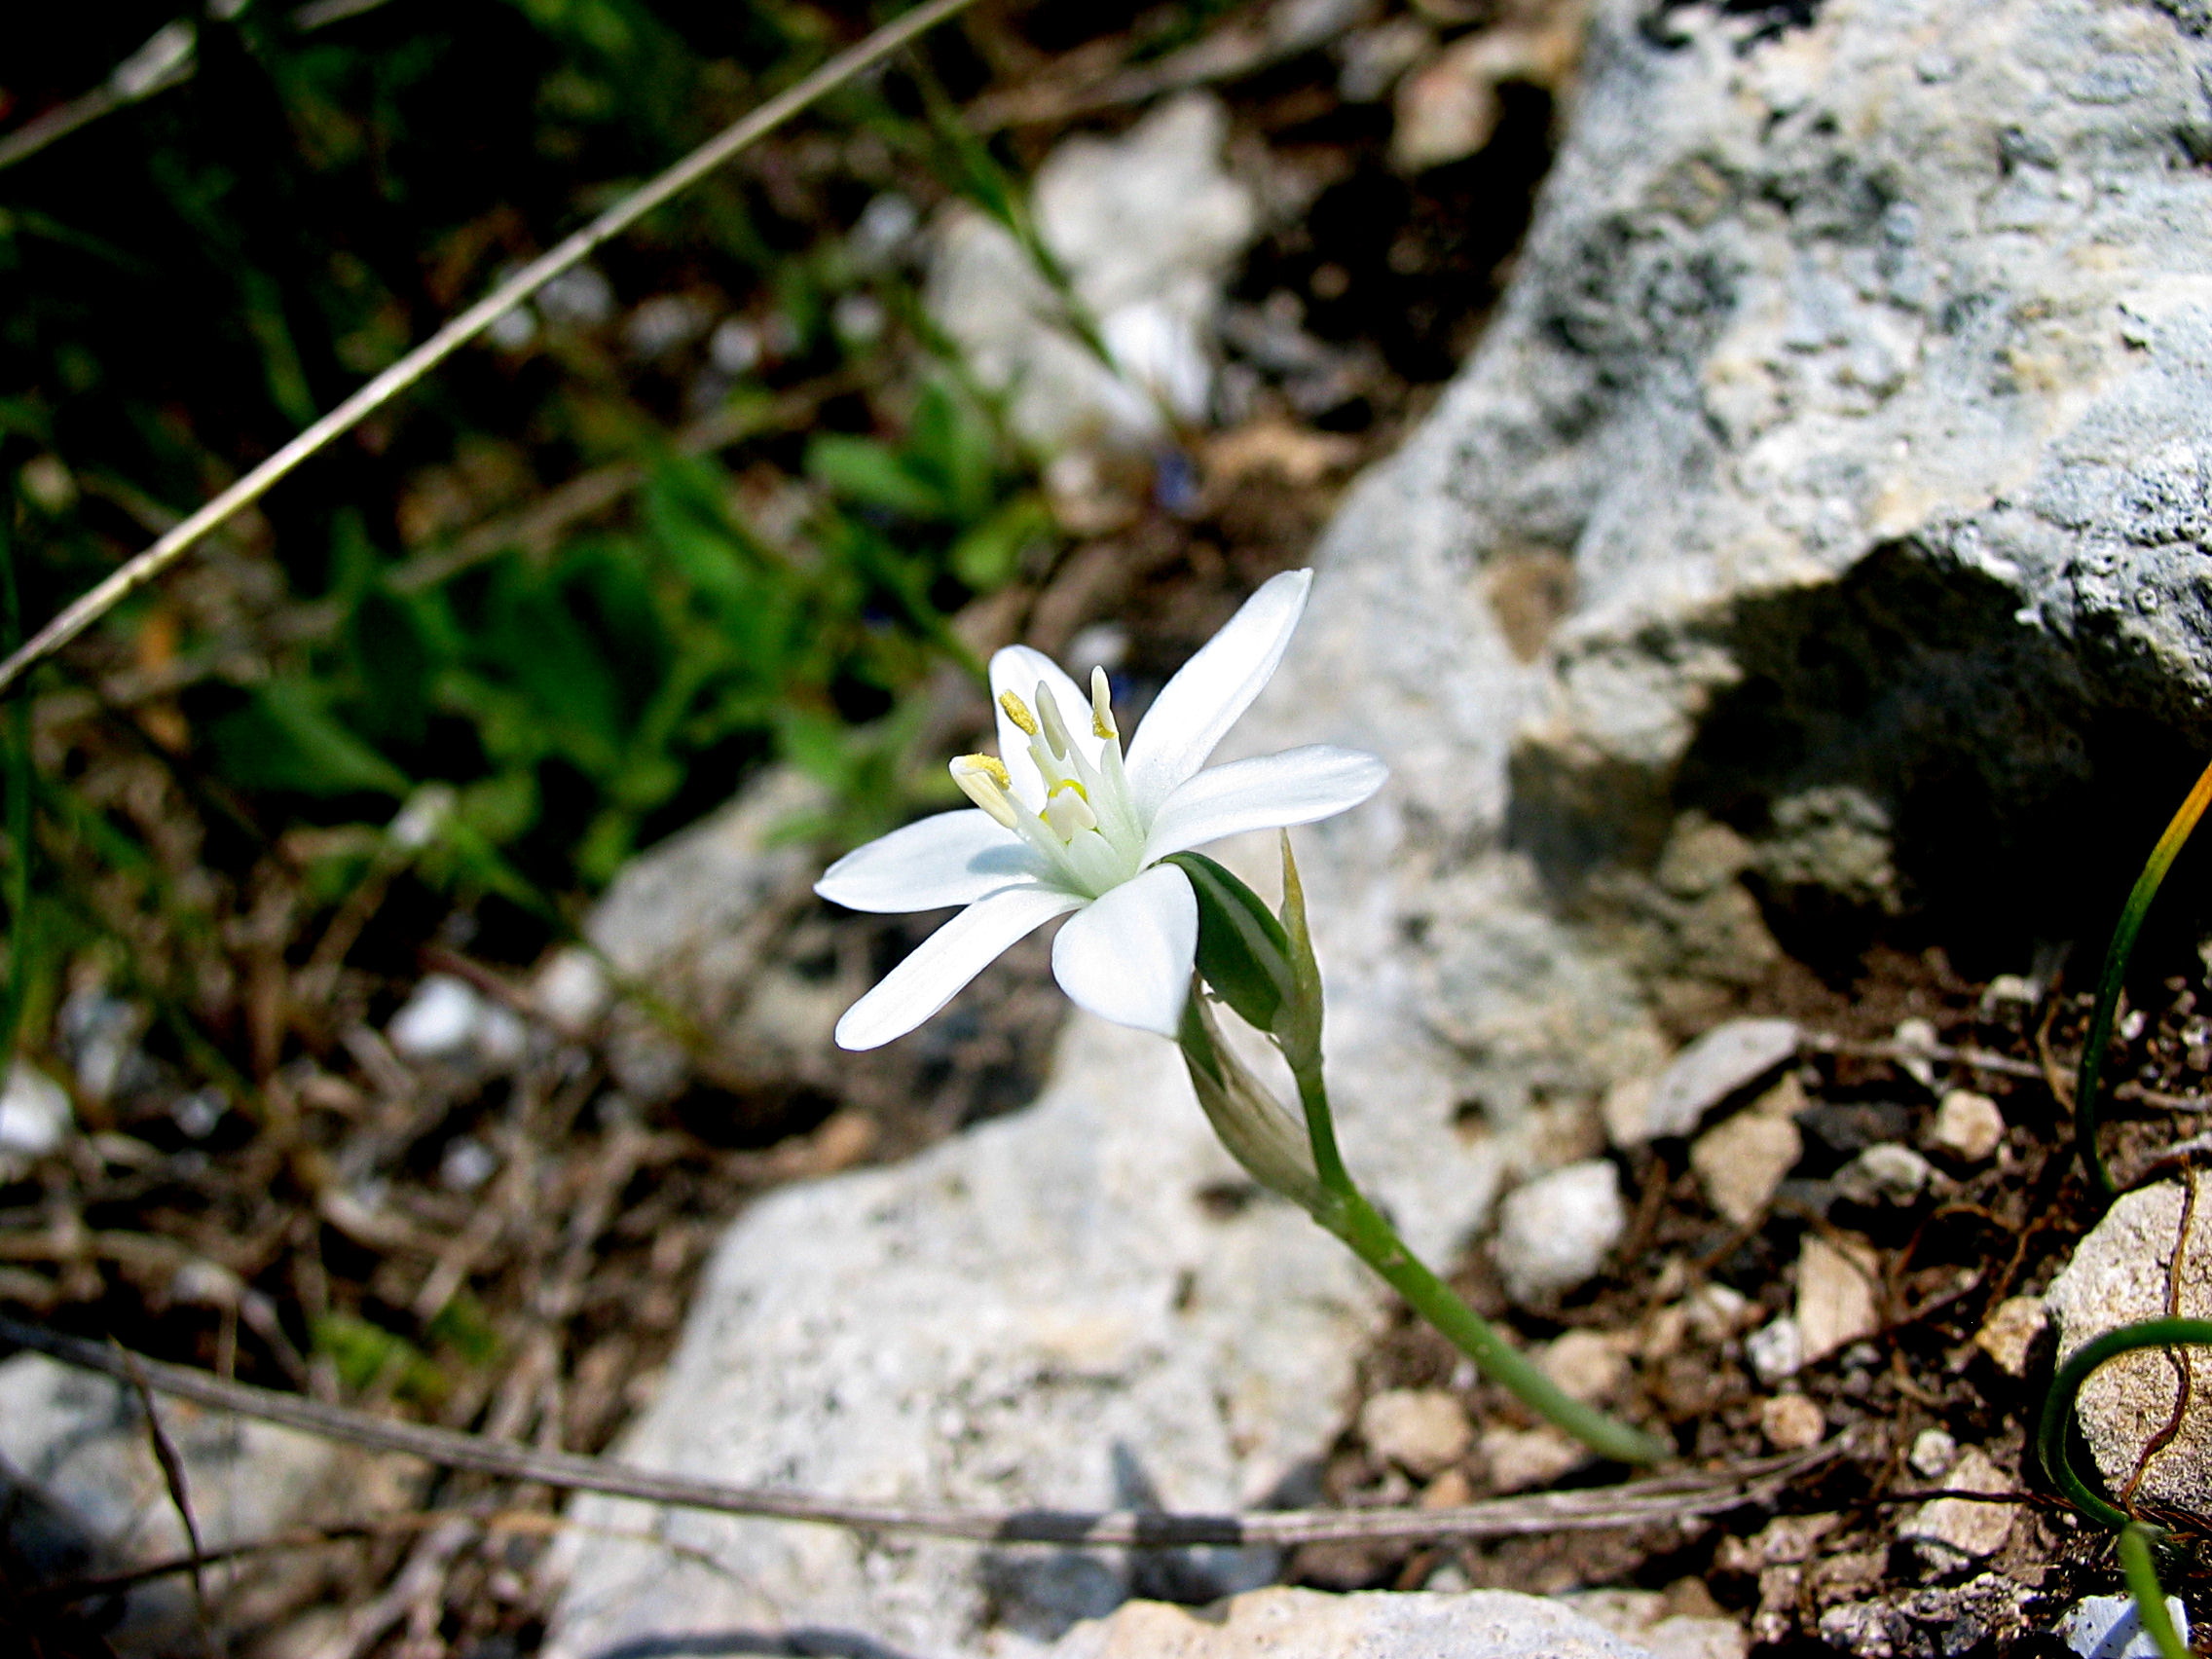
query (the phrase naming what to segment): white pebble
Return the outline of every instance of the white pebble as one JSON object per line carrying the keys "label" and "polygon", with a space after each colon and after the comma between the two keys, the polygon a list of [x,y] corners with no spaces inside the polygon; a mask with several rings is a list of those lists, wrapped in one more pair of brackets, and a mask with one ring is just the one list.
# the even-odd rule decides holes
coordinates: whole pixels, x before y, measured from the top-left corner
{"label": "white pebble", "polygon": [[1916,1437],[1908,1454],[1908,1461],[1915,1472],[1929,1479],[1938,1478],[1948,1470],[1957,1457],[1958,1450],[1954,1437],[1940,1427],[1931,1427],[1921,1431]]}
{"label": "white pebble", "polygon": [[1592,1160],[1560,1168],[1515,1191],[1501,1202],[1493,1257],[1511,1298],[1525,1306],[1574,1290],[1596,1274],[1626,1229],[1628,1218],[1614,1166],[1606,1160]]}
{"label": "white pebble", "polygon": [[1981,1162],[1993,1155],[2002,1141],[2006,1125],[2001,1110],[1990,1097],[1968,1090],[1953,1090],[1945,1095],[1938,1108],[1930,1142],[1938,1150],[1967,1162]]}
{"label": "white pebble", "polygon": [[406,1058],[418,1060],[451,1058],[471,1045],[486,1008],[482,998],[470,983],[453,976],[435,973],[423,980],[387,1027],[387,1034],[395,1051]]}
{"label": "white pebble", "polygon": [[1761,1383],[1771,1386],[1797,1374],[1804,1365],[1804,1345],[1801,1331],[1794,1317],[1785,1315],[1778,1317],[1747,1339],[1745,1346],[1747,1359]]}
{"label": "white pebble", "polygon": [[0,1092],[0,1163],[19,1164],[51,1154],[60,1147],[73,1122],[71,1101],[64,1088],[27,1062],[17,1060],[11,1068],[4,1092]]}

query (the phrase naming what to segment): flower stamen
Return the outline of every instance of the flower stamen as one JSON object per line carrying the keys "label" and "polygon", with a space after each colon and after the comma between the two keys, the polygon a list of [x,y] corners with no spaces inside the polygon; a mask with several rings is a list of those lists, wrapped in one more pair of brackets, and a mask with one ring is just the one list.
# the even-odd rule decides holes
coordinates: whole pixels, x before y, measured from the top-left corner
{"label": "flower stamen", "polygon": [[1011,795],[1011,777],[1002,761],[988,755],[974,754],[958,756],[950,762],[949,769],[954,782],[972,801],[1005,829],[1016,829],[1021,818]]}
{"label": "flower stamen", "polygon": [[1120,735],[1111,711],[1109,680],[1103,667],[1094,666],[1090,679],[1090,686],[1094,735],[1103,740],[1117,741]]}
{"label": "flower stamen", "polygon": [[1002,693],[999,699],[1000,705],[1014,724],[1026,736],[1037,737],[1040,731],[1039,723],[1032,713],[1015,692],[1009,690]]}
{"label": "flower stamen", "polygon": [[1048,685],[1041,681],[1036,689],[1036,712],[1042,725],[1044,739],[1055,758],[1065,761],[1070,755],[1073,747],[1065,723]]}

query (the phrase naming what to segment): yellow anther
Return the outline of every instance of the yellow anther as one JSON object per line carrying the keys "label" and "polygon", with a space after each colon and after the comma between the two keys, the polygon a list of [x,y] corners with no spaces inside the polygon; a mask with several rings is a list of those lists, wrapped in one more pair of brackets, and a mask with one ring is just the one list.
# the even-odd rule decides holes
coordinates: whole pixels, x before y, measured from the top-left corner
{"label": "yellow anther", "polygon": [[1040,733],[1040,728],[1035,717],[1015,692],[1009,690],[1001,694],[999,702],[1009,718],[1025,736],[1035,737]]}
{"label": "yellow anther", "polygon": [[957,786],[981,809],[1004,828],[1014,829],[1018,822],[1017,810],[1010,794],[1010,777],[1003,763],[993,756],[978,754],[959,756],[949,763],[949,771]]}
{"label": "yellow anther", "polygon": [[1111,711],[1108,677],[1103,667],[1093,667],[1090,683],[1094,735],[1103,740],[1116,740],[1119,734]]}
{"label": "yellow anther", "polygon": [[1002,761],[995,756],[985,754],[974,754],[958,756],[953,764],[978,771],[988,776],[1002,789],[1011,790],[1011,775]]}

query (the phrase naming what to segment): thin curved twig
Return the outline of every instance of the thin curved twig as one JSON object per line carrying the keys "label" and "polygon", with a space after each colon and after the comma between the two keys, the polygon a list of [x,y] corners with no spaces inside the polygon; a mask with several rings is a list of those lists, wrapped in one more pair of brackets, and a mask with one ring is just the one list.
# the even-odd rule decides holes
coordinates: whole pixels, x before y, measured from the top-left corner
{"label": "thin curved twig", "polygon": [[[604,1458],[540,1451],[511,1442],[384,1419],[293,1395],[224,1381],[206,1373],[133,1356],[148,1388],[198,1403],[349,1443],[418,1456],[434,1463],[554,1487],[739,1515],[994,1543],[1132,1547],[1285,1546],[1323,1541],[1420,1538],[1493,1538],[1664,1523],[1767,1500],[1788,1484],[1844,1454],[1841,1437],[1805,1452],[1707,1471],[1679,1471],[1625,1485],[1536,1493],[1446,1509],[1281,1510],[1217,1514],[1034,1509],[1006,1511],[897,1506],[731,1486],[632,1468]],[[124,1358],[99,1345],[0,1316],[0,1340],[72,1365],[128,1381]]]}
{"label": "thin curved twig", "polygon": [[164,571],[208,533],[259,498],[308,459],[421,379],[539,287],[830,92],[973,4],[975,0],[926,0],[741,119],[528,265],[372,380],[67,608],[0,665],[0,697],[10,692],[33,665],[61,648],[127,597]]}

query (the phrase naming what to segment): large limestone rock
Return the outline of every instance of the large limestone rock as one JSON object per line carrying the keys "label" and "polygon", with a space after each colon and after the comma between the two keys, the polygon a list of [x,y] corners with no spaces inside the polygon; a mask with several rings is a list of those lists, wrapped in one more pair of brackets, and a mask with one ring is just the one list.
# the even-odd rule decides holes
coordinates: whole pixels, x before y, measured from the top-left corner
{"label": "large limestone rock", "polygon": [[[1533,1129],[1660,1069],[1664,1028],[1708,1020],[1773,963],[1776,922],[2006,900],[2005,925],[2063,938],[2080,883],[2022,882],[2024,870],[2083,867],[2079,830],[2148,743],[2203,735],[2212,666],[2199,560],[2212,516],[2212,138],[2202,10],[2081,0],[1825,0],[1806,27],[1709,5],[1603,0],[1568,138],[1498,323],[1420,432],[1358,488],[1323,542],[1310,618],[1239,745],[1336,740],[1382,753],[1395,776],[1378,801],[1301,839],[1331,994],[1331,1053],[1350,1161],[1428,1252],[1463,1240],[1503,1182],[1539,1156]],[[1164,1044],[1077,1022],[1043,1101],[898,1169],[850,1175],[768,1199],[732,1229],[633,1458],[696,1474],[913,1502],[1214,1505],[1292,1493],[1342,1409],[1374,1294],[1300,1216],[1241,1190],[1207,1139]],[[573,1659],[705,1636],[880,1641],[909,1654],[1030,1652],[1134,1588],[1201,1597],[1248,1583],[1266,1562],[1016,1557],[591,1502],[581,1520],[662,1535],[665,1549],[585,1533],[551,1650]]]}
{"label": "large limestone rock", "polygon": [[1240,1596],[1219,1608],[1195,1609],[1153,1602],[1131,1602],[1107,1618],[1080,1625],[1051,1648],[1051,1659],[1415,1659],[1450,1654],[1455,1659],[1648,1659],[1645,1651],[1554,1602],[1507,1592],[1329,1595],[1281,1587]]}

